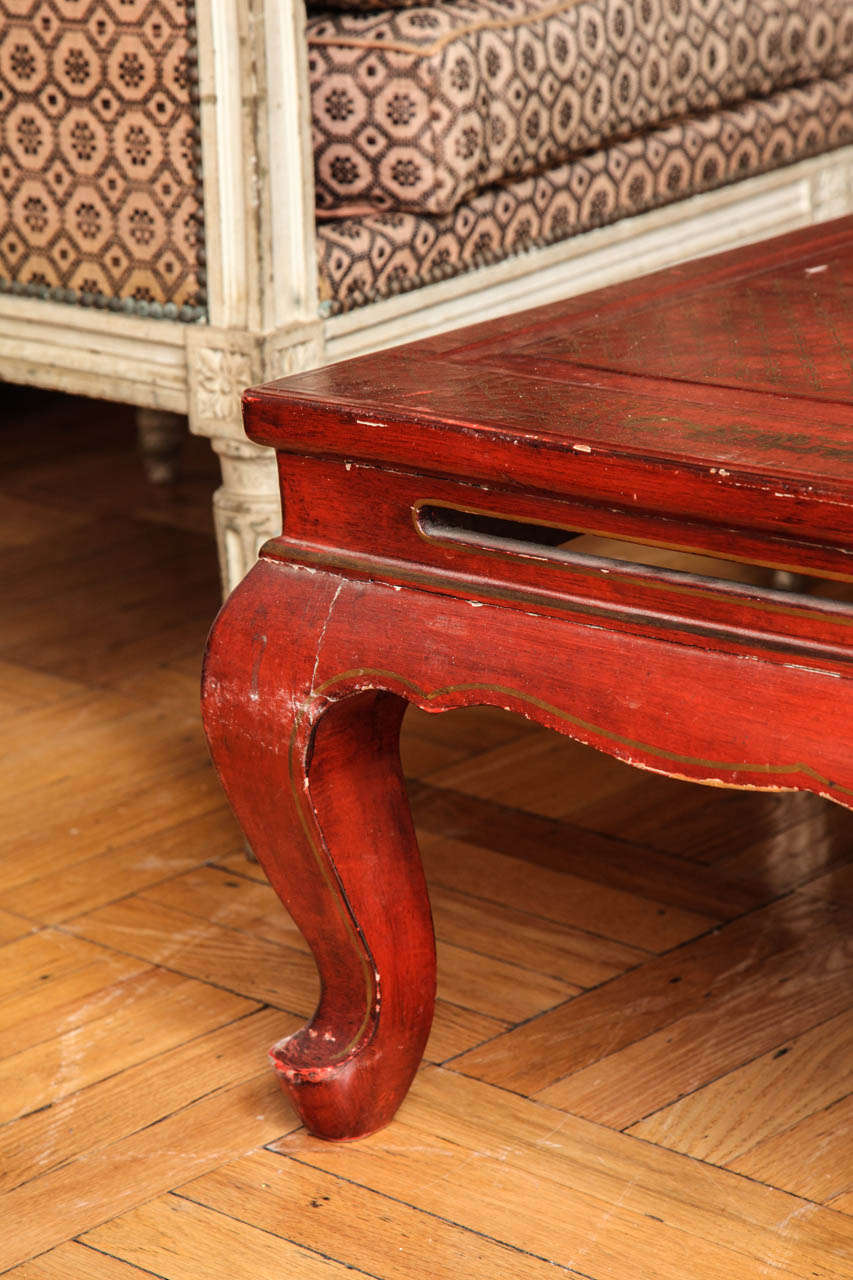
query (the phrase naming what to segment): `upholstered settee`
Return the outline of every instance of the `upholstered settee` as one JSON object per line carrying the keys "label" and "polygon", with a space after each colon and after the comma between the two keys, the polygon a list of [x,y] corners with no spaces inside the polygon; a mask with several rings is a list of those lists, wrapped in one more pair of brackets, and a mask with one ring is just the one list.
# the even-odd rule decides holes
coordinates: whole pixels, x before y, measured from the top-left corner
{"label": "upholstered settee", "polygon": [[177,414],[188,413],[191,429],[209,437],[222,462],[223,483],[213,501],[224,582],[236,582],[280,520],[273,459],[242,436],[238,393],[249,383],[570,292],[853,210],[853,6],[845,0],[447,0],[393,6],[393,0],[326,0],[307,14],[298,0],[101,0],[0,0],[0,377],[122,400],[140,406],[147,439],[166,452]]}
{"label": "upholstered settee", "polygon": [[332,313],[615,221],[837,148],[853,139],[853,7],[848,0],[555,0],[439,0],[431,7],[319,14],[308,21],[308,37],[321,289]]}

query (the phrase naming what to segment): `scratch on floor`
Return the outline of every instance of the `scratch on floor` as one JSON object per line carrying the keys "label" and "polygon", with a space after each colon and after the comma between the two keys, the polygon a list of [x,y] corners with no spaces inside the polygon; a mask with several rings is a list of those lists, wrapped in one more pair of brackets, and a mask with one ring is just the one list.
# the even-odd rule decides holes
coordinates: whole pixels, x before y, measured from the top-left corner
{"label": "scratch on floor", "polygon": [[565,1265],[572,1270],[578,1270],[582,1260],[586,1258],[609,1222],[622,1206],[624,1202],[639,1180],[639,1174],[634,1174],[625,1185],[615,1200],[609,1205],[605,1207],[601,1216],[597,1223],[592,1226],[585,1242],[578,1252],[570,1257]]}

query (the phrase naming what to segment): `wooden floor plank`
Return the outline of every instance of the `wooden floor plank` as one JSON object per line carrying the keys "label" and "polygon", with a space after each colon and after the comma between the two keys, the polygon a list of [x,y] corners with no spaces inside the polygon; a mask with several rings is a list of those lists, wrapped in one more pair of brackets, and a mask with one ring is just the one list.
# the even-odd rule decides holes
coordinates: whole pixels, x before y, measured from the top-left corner
{"label": "wooden floor plank", "polygon": [[271,1072],[264,1068],[261,1075],[209,1093],[160,1121],[19,1187],[4,1196],[3,1209],[6,1221],[16,1222],[15,1232],[0,1235],[0,1269],[9,1268],[105,1222],[206,1171],[273,1140],[293,1125],[294,1119]]}
{"label": "wooden floor plank", "polygon": [[265,1053],[275,1040],[298,1027],[298,1019],[288,1020],[277,1011],[250,1009],[213,1030],[193,1035],[197,1027],[189,1027],[185,1041],[103,1078],[11,1124],[0,1126],[0,1191],[6,1192],[49,1175],[75,1159],[85,1163],[92,1154],[185,1108],[211,1092],[258,1076],[265,1066]]}
{"label": "wooden floor plank", "polygon": [[709,993],[738,989],[747,973],[771,956],[800,949],[806,952],[824,928],[838,928],[838,920],[847,921],[849,912],[845,907],[794,894],[705,935],[688,946],[679,947],[615,979],[599,990],[589,992],[460,1058],[456,1068],[488,1082],[532,1094],[665,1027],[701,1007]]}
{"label": "wooden floor plank", "polygon": [[438,712],[430,711],[411,705],[406,711],[403,724],[403,737],[414,733],[421,739],[436,742],[442,749],[450,745],[463,752],[467,758],[522,739],[526,736],[540,734],[540,727],[521,716],[497,707],[470,707]]}
{"label": "wooden floor plank", "polygon": [[81,916],[66,925],[74,935],[142,959],[253,999],[305,1016],[315,1009],[319,993],[316,967],[307,949],[281,946],[262,937],[253,936],[150,901],[140,894]]}
{"label": "wooden floor plank", "polygon": [[577,994],[581,989],[554,977],[547,976],[450,943],[439,941],[437,945],[438,975],[438,990],[441,997],[450,1002],[497,1019],[520,1022],[559,1004]]}
{"label": "wooden floor plank", "polygon": [[[226,927],[164,905],[142,893],[70,921],[66,926],[74,935],[215,986],[307,1018],[316,1007],[320,992],[316,967],[303,939],[291,927],[294,945],[284,945],[260,935]],[[508,1021],[464,1006],[458,1009],[444,998],[439,1001],[427,1053],[430,1059],[442,1062],[505,1029]],[[455,975],[448,966],[449,988],[465,996],[467,989],[463,976]],[[169,896],[164,888],[158,896]],[[285,916],[278,908],[276,916]]]}
{"label": "wooden floor plank", "polygon": [[[35,794],[22,794],[10,810],[2,850],[6,880],[9,889],[105,852],[113,845],[156,836],[174,826],[176,813],[184,820],[225,808],[219,785],[210,766],[199,750],[177,752],[178,759],[157,764],[141,762],[135,776],[129,760],[117,759],[121,748],[117,739],[111,755],[116,774],[110,775],[109,754],[102,768],[107,776],[102,786],[98,783],[99,767],[94,767],[86,777],[76,776],[70,766],[53,788],[46,787],[44,807],[39,811]],[[138,742],[140,752],[144,751],[144,737]],[[135,726],[129,725],[126,732],[135,733]]]}
{"label": "wooden floor plank", "polygon": [[829,898],[833,901],[844,902],[853,907],[853,860],[849,857],[844,865],[838,865],[805,884],[802,889],[802,894],[821,898]]}
{"label": "wooden floor plank", "polygon": [[537,727],[522,718],[499,708],[475,707],[443,712],[439,715],[411,706],[406,710],[401,737],[401,757],[407,780],[424,779],[440,770],[483,752],[494,750],[497,746],[520,740],[526,735],[537,731]]}
{"label": "wooden floor plank", "polygon": [[[25,819],[32,790],[40,787],[57,808],[67,808],[72,797],[96,807],[98,803],[126,792],[135,777],[140,788],[178,773],[197,769],[207,762],[204,741],[196,721],[188,717],[179,722],[164,708],[142,708],[126,698],[110,694],[90,695],[71,710],[67,703],[37,710],[21,726],[29,741],[26,749],[15,746],[12,760],[7,754],[2,771],[2,785],[10,787],[10,814]],[[10,826],[3,834],[8,842],[18,839],[18,832]],[[80,744],[85,742],[87,751],[81,755]]]}
{"label": "wooden floor plank", "polygon": [[486,800],[495,800],[504,805],[550,818],[564,817],[577,806],[577,797],[582,794],[588,801],[603,800],[622,789],[630,775],[629,767],[559,735],[540,730],[520,738],[504,743],[461,762],[429,773],[428,781],[434,786],[462,792]]}
{"label": "wooden floor plank", "polygon": [[[647,951],[605,938],[557,920],[486,897],[499,883],[496,864],[488,881],[473,879],[466,871],[464,880],[452,874],[447,878],[472,885],[476,893],[460,892],[442,885],[431,873],[442,868],[438,859],[427,866],[431,900],[438,938],[458,944],[467,938],[474,950],[558,976],[575,987],[594,986],[648,959]],[[243,851],[215,861],[229,893],[214,893],[198,900],[207,919],[212,912],[230,911],[229,900],[246,892],[235,883],[248,880],[266,887],[266,880],[257,864],[248,863]],[[273,917],[257,915],[257,928],[276,928]],[[542,905],[542,894],[534,891],[531,905]],[[276,904],[275,919],[282,930],[281,913]],[[423,838],[423,850],[428,851],[430,836]],[[472,849],[469,854],[475,862],[479,851]],[[210,874],[212,868],[195,874]],[[549,914],[560,914],[560,906]],[[508,890],[502,897],[513,897]]]}
{"label": "wooden floor plank", "polygon": [[[477,947],[475,938],[457,929],[451,939],[438,930],[438,990],[440,999],[503,1022],[522,1020],[577,993],[579,986],[543,970],[514,968],[487,946]],[[166,907],[173,906],[203,920],[224,924],[254,937],[268,938],[307,953],[307,945],[269,885],[241,875],[231,876],[217,868],[205,867],[160,885],[144,894],[144,899]]]}
{"label": "wooden floor plank", "polygon": [[58,1037],[75,1024],[82,1006],[90,1019],[102,1016],[125,999],[124,982],[151,970],[146,962],[102,949],[95,949],[94,957],[69,970],[42,972],[0,1000],[0,1060]]}
{"label": "wooden floor plank", "polygon": [[598,1280],[716,1280],[723,1276],[747,1280],[796,1276],[837,1280],[853,1275],[853,1221],[842,1215],[694,1161],[442,1069],[422,1070],[397,1122],[361,1144],[325,1145],[298,1131],[273,1146],[283,1154],[531,1252],[547,1238],[552,1261]]}
{"label": "wooden floor plank", "polygon": [[[811,795],[769,795],[734,791],[716,795],[707,789],[662,776],[647,775],[575,743],[538,728],[528,739],[508,743],[428,774],[429,786],[457,791],[484,801],[492,801],[546,818],[561,819],[604,836],[619,837],[629,833],[633,842],[658,852],[707,863],[767,836],[769,829],[783,830],[793,823],[835,807]],[[841,837],[853,838],[853,815],[843,813],[838,822]],[[750,881],[755,877],[749,865],[742,878]]]}
{"label": "wooden floor plank", "polygon": [[[442,931],[438,913],[438,999],[503,1023],[523,1020],[576,994],[581,987],[560,975],[531,966],[521,967],[502,958],[484,937],[491,923],[480,905],[472,901],[467,916],[479,915],[481,927],[479,933],[457,927],[449,938]],[[167,908],[174,906],[202,920],[225,924],[254,938],[268,938],[307,953],[307,945],[268,884],[207,867],[162,884],[144,894],[144,899]]]}
{"label": "wooden floor plank", "polygon": [[[0,564],[0,581],[6,591],[13,594],[17,611],[21,609],[22,621],[16,623],[16,630],[7,632],[2,645],[22,639],[33,625],[42,626],[47,634],[60,624],[54,606],[58,595],[76,593],[93,604],[109,591],[111,575],[105,574],[105,562],[132,580],[155,577],[158,567],[166,568],[175,557],[186,561],[186,544],[174,530],[148,526],[128,518],[126,513],[111,512],[73,528],[61,539],[35,539]],[[4,494],[8,492],[9,476],[3,475]],[[40,598],[44,602],[40,613],[34,607]],[[50,600],[51,608],[43,607],[46,600]]]}
{"label": "wooden floor plank", "polygon": [[[742,847],[738,844],[715,860],[714,866],[718,873],[726,877],[760,878],[770,896],[778,897],[821,875],[849,865],[853,843],[853,813],[827,801],[815,807],[813,797],[802,794],[786,795],[784,808],[780,812],[778,829],[765,830],[757,840]],[[803,815],[788,823],[788,816],[801,810]],[[798,803],[808,800],[809,804]]]}
{"label": "wooden floor plank", "polygon": [[[831,1106],[853,1090],[853,1010],[848,1010],[758,1057],[631,1127],[631,1133],[648,1141],[717,1164],[726,1164],[777,1134],[781,1126],[788,1128]],[[849,1135],[851,1173],[853,1169],[853,1128]],[[800,1159],[807,1158],[805,1144],[799,1151]]]}
{"label": "wooden floor plank", "polygon": [[45,502],[12,495],[7,493],[0,507],[0,549],[7,552],[41,538],[56,538],[65,535],[70,529],[90,522],[95,517],[82,511],[61,511]]}
{"label": "wooden floor plank", "polygon": [[102,852],[27,881],[7,891],[4,897],[12,909],[43,923],[59,923],[146,888],[197,865],[204,859],[220,857],[242,847],[242,836],[229,810],[220,806],[164,829],[154,840],[149,834],[126,844],[117,842]]}
{"label": "wooden floor plank", "polygon": [[531,969],[543,974],[550,974],[577,989],[595,986],[615,976],[645,959],[646,953],[514,908],[431,885],[431,901],[437,938],[494,957],[523,971]]}
{"label": "wooden floor plank", "polygon": [[31,794],[21,795],[9,812],[9,826],[2,855],[8,870],[10,888],[103,852],[113,839],[121,843],[159,833],[174,825],[176,811],[181,811],[188,818],[223,807],[213,787],[214,776],[205,762],[189,759],[165,768],[160,778],[153,772],[140,776],[134,790],[130,778],[117,778],[97,795],[90,780],[67,775],[58,781],[37,822],[33,822],[33,806],[37,799]]}
{"label": "wooden floor plank", "polygon": [[[556,1280],[573,1274],[543,1258],[513,1249],[401,1202],[293,1159],[263,1151],[224,1167],[180,1188],[179,1196],[251,1224],[369,1274],[392,1280],[411,1280],[426,1263],[431,1280],[493,1280],[497,1277],[511,1277],[515,1280]],[[430,1239],[428,1259],[423,1258],[423,1237]]]}
{"label": "wooden floor plank", "polygon": [[853,1216],[853,1189],[835,1198],[827,1203],[835,1210]]}
{"label": "wooden floor plank", "polygon": [[28,918],[23,914],[19,914],[0,908],[0,947],[16,939],[31,933],[35,929],[34,918]]}
{"label": "wooden floor plank", "polygon": [[[722,859],[725,871],[729,873],[738,865],[732,861],[744,847],[753,846],[774,832],[783,831],[796,822],[820,813],[824,808],[837,811],[837,806],[808,793],[781,794],[712,789],[661,777],[649,785],[641,778],[609,797],[606,804],[585,801],[570,814],[578,825],[589,825],[608,834],[630,831],[634,840],[664,852],[703,864],[713,864]],[[751,881],[760,871],[760,860],[739,862],[741,873]],[[849,813],[842,827],[853,833]]]}
{"label": "wooden floor plank", "polygon": [[510,1025],[507,1021],[439,999],[436,1003],[435,1015],[425,1050],[424,1061],[435,1064],[446,1062],[506,1032]]}
{"label": "wooden floor plank", "polygon": [[752,867],[754,879],[726,877],[723,873],[627,840],[604,835],[569,822],[520,811],[503,804],[422,782],[411,784],[409,790],[417,828],[483,847],[541,866],[580,877],[679,908],[725,919],[761,905],[774,896],[756,874],[757,862]]}
{"label": "wooden floor plank", "polygon": [[[59,702],[37,703],[0,725],[0,746],[4,752],[0,760],[0,779],[9,792],[10,812],[16,805],[25,809],[27,794],[97,768],[99,743],[110,736],[112,753],[121,737],[122,723],[135,714],[141,735],[146,719],[150,726],[152,715],[143,713],[131,700],[107,695],[99,696],[84,687]],[[4,842],[15,838],[15,831],[3,831]],[[81,741],[88,745],[85,757],[78,751]],[[157,742],[154,748],[162,757],[164,744]],[[39,765],[45,773],[38,773]]]}
{"label": "wooden floor plank", "polygon": [[153,1273],[123,1262],[76,1241],[69,1241],[33,1260],[12,1269],[6,1273],[10,1280],[151,1280]]}
{"label": "wooden floor plank", "polygon": [[440,738],[423,736],[415,730],[410,730],[401,734],[400,751],[401,759],[407,778],[414,779],[421,778],[440,768],[467,758],[468,754],[465,748],[449,740],[445,741]]}
{"label": "wooden floor plank", "polygon": [[[269,884],[259,864],[249,861],[240,836],[239,845],[224,854],[212,855],[216,865],[200,867],[173,877],[145,890],[143,896],[146,901],[168,909],[176,910],[203,921],[262,937],[307,952],[307,945],[286,910]],[[234,872],[222,868],[225,861],[236,866]],[[229,832],[240,829],[229,824]]]}
{"label": "wooden floor plank", "polygon": [[[310,1280],[352,1280],[352,1269],[336,1262],[325,1253],[313,1252],[283,1238],[176,1196],[164,1196],[125,1215],[86,1235],[84,1240],[104,1251],[109,1251],[168,1280],[198,1280],[199,1276],[227,1277],[231,1280],[257,1280],[261,1276],[284,1275]],[[222,1257],[229,1258],[227,1274],[222,1267]]]}
{"label": "wooden floor plank", "polygon": [[171,653],[169,661],[157,661],[150,663],[129,665],[126,671],[114,674],[110,680],[110,690],[144,705],[155,703],[160,706],[171,708],[177,716],[185,713],[187,708],[195,705],[199,689],[201,660],[198,643],[193,643],[184,655],[190,667],[188,671],[182,669],[179,652]]}
{"label": "wooden floor plank", "polygon": [[118,1071],[159,1054],[165,1050],[250,1011],[255,1006],[236,995],[160,970],[151,970],[123,981],[116,1006],[105,1010],[101,1001],[82,1000],[65,1030],[56,1037],[0,1060],[0,1124],[58,1101]]}
{"label": "wooden floor plank", "polygon": [[424,1054],[424,1062],[436,1064],[451,1060],[507,1031],[511,1024],[506,1020],[494,1018],[488,1015],[438,999],[436,1003],[435,1015]]}
{"label": "wooden floor plank", "polygon": [[52,929],[44,929],[8,942],[0,952],[0,1011],[10,1000],[15,1008],[21,999],[29,1000],[33,992],[41,990],[43,985],[82,968],[93,962],[100,962],[107,959],[105,951],[96,945]]}
{"label": "wooden floor plank", "polygon": [[[446,1001],[503,1020],[518,1022],[577,993],[578,986],[544,971],[535,972],[535,966],[519,970],[495,954],[495,947],[479,946],[459,928],[446,938],[439,929],[439,996]],[[161,884],[144,894],[145,900],[242,931],[252,937],[266,938],[306,952],[307,946],[270,886],[242,875],[232,876],[216,868],[206,867]],[[483,918],[479,941],[488,925]],[[478,904],[472,903],[472,912],[478,911]]]}
{"label": "wooden floor plank", "polygon": [[[103,688],[121,688],[128,670],[145,666],[156,667],[184,652],[193,656],[200,666],[200,658],[209,626],[206,620],[217,613],[219,601],[206,580],[201,583],[184,587],[177,581],[171,607],[156,632],[146,625],[156,597],[154,593],[136,604],[132,614],[126,618],[122,633],[111,637],[110,647],[94,647],[70,660],[59,636],[50,647],[39,647],[43,668]],[[30,650],[28,644],[23,651],[25,656]]]}
{"label": "wooden floor plank", "polygon": [[809,1115],[793,1126],[758,1143],[749,1151],[729,1162],[729,1166],[736,1171],[817,1201],[843,1206],[848,1213],[853,1207],[853,1095],[849,1095],[823,1110]]}
{"label": "wooden floor plank", "polygon": [[[51,557],[42,564],[42,588],[50,593],[54,608],[46,611],[37,592],[27,596],[22,591],[13,617],[8,620],[0,644],[5,661],[33,662],[34,651],[41,667],[67,679],[85,680],[91,668],[88,655],[101,652],[104,623],[108,618],[110,639],[124,643],[138,636],[137,615],[153,598],[175,593],[181,584],[188,593],[196,589],[207,590],[207,575],[202,562],[191,554],[195,540],[164,528],[147,537],[147,554],[140,556],[138,541],[125,543],[117,549],[123,572],[112,579],[89,582],[89,590],[82,592],[74,574],[86,574],[85,556],[76,558],[77,568],[68,571]],[[60,651],[59,642],[69,627],[75,629],[89,623],[99,627],[89,634],[89,644]],[[92,540],[101,540],[105,529],[92,525]],[[154,558],[158,543],[163,553],[158,564]]]}
{"label": "wooden floor plank", "polygon": [[[202,624],[198,616],[206,605],[214,605],[201,545],[172,530],[165,538],[160,530],[143,525],[135,533],[127,521],[103,522],[91,531],[89,546],[75,548],[72,541],[57,556],[54,544],[35,546],[15,556],[14,572],[0,571],[0,583],[16,597],[15,609],[0,635],[0,656],[7,662],[96,689],[108,688],[111,676],[128,673],[130,655],[135,655],[138,667],[172,659],[176,650],[168,645],[180,631],[196,635]],[[111,573],[104,573],[103,542],[112,540],[114,560]],[[86,635],[86,644],[68,645],[68,635]],[[183,590],[186,609],[181,608],[180,594]],[[167,610],[165,596],[171,597],[171,608]]]}
{"label": "wooden floor plank", "polygon": [[771,958],[746,970],[735,985],[711,992],[703,1005],[646,1037],[553,1084],[538,1095],[545,1102],[621,1130],[776,1046],[843,1012],[850,1005],[853,986],[853,915],[848,914],[834,930],[829,928],[805,945]]}
{"label": "wooden floor plank", "polygon": [[42,672],[32,670],[18,664],[0,660],[0,711],[7,717],[15,716],[16,724],[19,717],[42,706],[55,704],[69,698],[79,697],[82,691],[78,682],[67,680]]}
{"label": "wooden floor plank", "polygon": [[462,842],[441,837],[431,837],[420,842],[426,874],[431,883],[517,907],[528,912],[637,948],[664,951],[704,932],[716,922],[714,918],[668,906],[569,874],[537,866]]}

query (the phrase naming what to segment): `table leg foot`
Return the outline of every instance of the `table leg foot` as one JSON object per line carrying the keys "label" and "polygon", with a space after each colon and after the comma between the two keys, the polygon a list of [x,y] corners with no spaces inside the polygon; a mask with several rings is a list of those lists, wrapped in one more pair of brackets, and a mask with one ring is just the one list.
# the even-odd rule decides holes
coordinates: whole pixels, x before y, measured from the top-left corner
{"label": "table leg foot", "polygon": [[419,1064],[431,1024],[435,985],[435,958],[430,909],[399,762],[398,738],[405,701],[394,693],[371,690],[332,700],[316,695],[311,681],[331,604],[309,581],[303,597],[272,601],[263,593],[264,574],[254,572],[225,608],[212,636],[205,672],[205,723],[215,764],[252,848],[312,949],[321,975],[321,999],[310,1024],[272,1048],[272,1058],[282,1084],[307,1127],[320,1137],[352,1139],[382,1127],[392,1118]]}

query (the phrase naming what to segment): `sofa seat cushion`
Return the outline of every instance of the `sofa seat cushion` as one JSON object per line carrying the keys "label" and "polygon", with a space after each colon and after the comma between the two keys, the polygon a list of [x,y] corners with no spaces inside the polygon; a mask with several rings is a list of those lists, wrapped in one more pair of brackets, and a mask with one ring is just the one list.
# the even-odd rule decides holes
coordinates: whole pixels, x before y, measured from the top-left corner
{"label": "sofa seat cushion", "polygon": [[574,156],[671,120],[773,93],[781,87],[836,76],[853,65],[853,3],[845,0],[452,0],[440,5],[370,14],[336,13],[310,18],[308,29],[318,213],[336,215],[396,209],[435,214],[447,213],[476,190],[500,181],[548,170]]}
{"label": "sofa seat cushion", "polygon": [[397,8],[405,8],[422,7],[424,0],[306,0],[306,8],[309,13],[335,11],[375,12]]}
{"label": "sofa seat cushion", "polygon": [[830,150],[853,142],[853,71],[834,81],[821,80],[687,121],[672,123],[598,150],[538,176],[495,185],[477,194],[446,216],[394,212],[320,223],[317,231],[323,310],[333,314],[443,279],[535,247],[566,239],[575,234]]}

